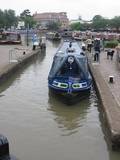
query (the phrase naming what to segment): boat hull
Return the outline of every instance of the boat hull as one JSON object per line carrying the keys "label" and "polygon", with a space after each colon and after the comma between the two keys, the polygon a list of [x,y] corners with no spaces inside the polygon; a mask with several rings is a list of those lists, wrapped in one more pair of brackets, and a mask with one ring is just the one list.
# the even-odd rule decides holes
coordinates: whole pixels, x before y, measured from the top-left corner
{"label": "boat hull", "polygon": [[20,33],[16,32],[10,32],[4,31],[0,33],[0,45],[14,45],[21,44],[22,43],[21,38],[21,37]]}
{"label": "boat hull", "polygon": [[[70,87],[66,88],[59,88],[53,85],[53,82],[48,84],[50,90],[56,94],[58,94],[62,95],[66,97],[74,97],[78,95],[82,95],[83,96],[87,94],[89,94],[90,91],[92,86],[92,81],[90,80],[88,85],[86,87],[80,88],[75,89],[71,87],[72,85],[73,87],[74,83],[72,83]],[[87,85],[87,82],[86,83]]]}
{"label": "boat hull", "polygon": [[21,41],[0,41],[0,45],[14,45],[21,44]]}
{"label": "boat hull", "polygon": [[60,92],[57,90],[52,89],[54,88],[49,87],[49,95],[56,98],[62,102],[70,106],[71,105],[73,105],[81,101],[81,100],[88,99],[90,95],[91,89],[92,88],[85,90],[83,90],[79,92],[76,92],[69,94],[66,92]]}

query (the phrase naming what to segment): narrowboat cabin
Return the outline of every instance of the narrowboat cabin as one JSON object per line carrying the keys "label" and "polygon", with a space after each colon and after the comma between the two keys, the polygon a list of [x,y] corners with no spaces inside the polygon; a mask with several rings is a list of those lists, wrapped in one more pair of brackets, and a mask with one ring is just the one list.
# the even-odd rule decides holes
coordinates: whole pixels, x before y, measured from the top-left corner
{"label": "narrowboat cabin", "polygon": [[52,66],[50,72],[49,71],[48,82],[49,88],[56,92],[57,93],[66,93],[67,95],[71,95],[75,93],[84,93],[90,91],[92,83],[92,79],[88,69],[88,63],[87,58],[84,53],[84,52],[77,42],[73,42],[65,41],[67,42],[63,42],[57,51],[57,52],[54,57],[53,60]]}
{"label": "narrowboat cabin", "polygon": [[21,44],[22,43],[21,39],[21,35],[17,32],[8,32],[4,31],[0,33],[0,42],[1,46],[3,44],[12,44],[16,45],[17,44]]}

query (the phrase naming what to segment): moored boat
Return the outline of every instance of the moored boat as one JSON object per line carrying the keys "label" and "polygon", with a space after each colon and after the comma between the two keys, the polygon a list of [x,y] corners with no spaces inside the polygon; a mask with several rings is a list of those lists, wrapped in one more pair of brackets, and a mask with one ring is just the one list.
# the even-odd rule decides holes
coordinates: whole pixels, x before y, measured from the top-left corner
{"label": "moored boat", "polygon": [[83,93],[88,92],[91,88],[92,83],[92,79],[89,71],[88,66],[87,58],[82,49],[78,44],[77,42],[71,42],[65,41],[67,42],[63,42],[57,51],[54,57],[51,69],[49,73],[48,80],[48,84],[50,89],[51,89],[57,93],[62,93],[68,95],[75,95],[79,93]]}
{"label": "moored boat", "polygon": [[13,45],[17,44],[21,44],[22,43],[21,39],[21,35],[17,32],[7,32],[5,31],[4,33],[4,31],[0,33],[0,44],[13,44]]}
{"label": "moored boat", "polygon": [[49,32],[46,34],[46,38],[51,40],[55,40],[56,41],[61,40],[61,35],[57,32]]}
{"label": "moored boat", "polygon": [[67,38],[72,38],[72,30],[64,29],[65,30],[61,30],[61,36],[66,39]]}
{"label": "moored boat", "polygon": [[73,32],[73,36],[72,34],[73,39],[77,41],[81,41],[82,40],[82,36],[80,31],[77,31]]}

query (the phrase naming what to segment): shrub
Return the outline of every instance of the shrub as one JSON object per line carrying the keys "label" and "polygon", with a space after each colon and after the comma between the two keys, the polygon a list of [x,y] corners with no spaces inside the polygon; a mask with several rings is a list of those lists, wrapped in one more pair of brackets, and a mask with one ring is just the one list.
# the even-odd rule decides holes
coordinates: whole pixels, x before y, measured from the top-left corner
{"label": "shrub", "polygon": [[118,44],[119,42],[117,40],[114,40],[110,41],[106,41],[104,45],[105,48],[115,48]]}

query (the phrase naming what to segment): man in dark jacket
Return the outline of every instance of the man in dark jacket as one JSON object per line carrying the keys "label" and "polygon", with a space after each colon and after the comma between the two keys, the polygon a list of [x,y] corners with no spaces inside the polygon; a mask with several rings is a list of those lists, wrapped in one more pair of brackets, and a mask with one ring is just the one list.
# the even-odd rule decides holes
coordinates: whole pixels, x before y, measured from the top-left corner
{"label": "man in dark jacket", "polygon": [[98,63],[100,56],[100,47],[101,49],[100,39],[96,38],[94,41],[94,50],[95,52],[94,57],[94,61],[97,61]]}

